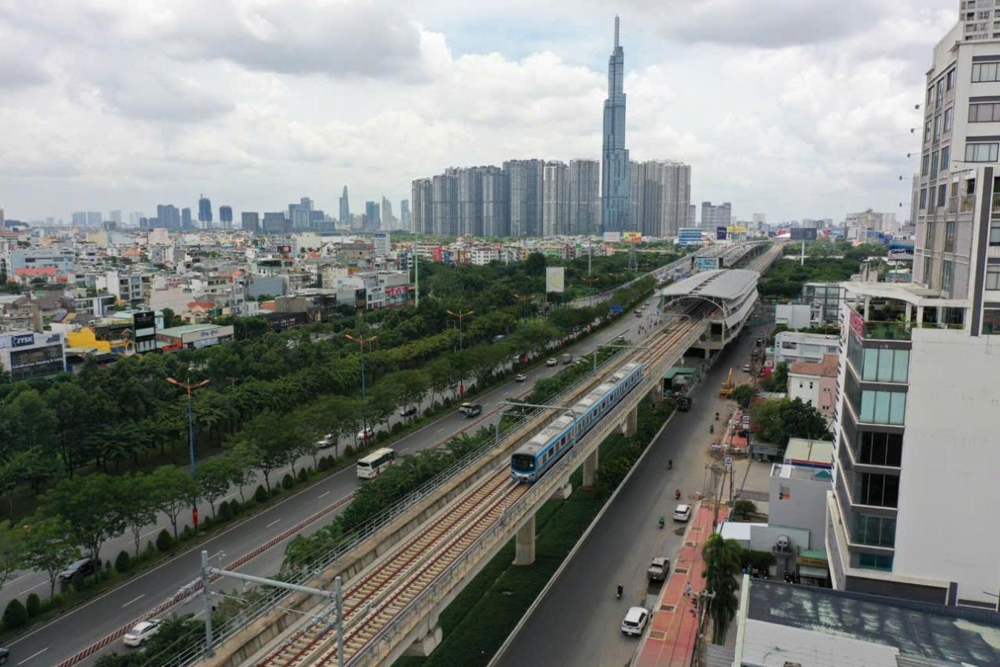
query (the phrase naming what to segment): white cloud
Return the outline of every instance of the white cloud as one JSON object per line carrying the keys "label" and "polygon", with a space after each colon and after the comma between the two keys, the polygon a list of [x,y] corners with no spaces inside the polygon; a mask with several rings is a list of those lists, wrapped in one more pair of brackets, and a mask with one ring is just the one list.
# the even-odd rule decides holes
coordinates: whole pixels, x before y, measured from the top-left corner
{"label": "white cloud", "polygon": [[[278,210],[304,194],[332,212],[342,185],[348,183],[355,210],[367,199],[409,197],[410,181],[453,165],[494,164],[517,157],[599,158],[612,17],[604,4],[587,0],[550,6],[526,1],[475,4],[435,0],[412,6],[381,0],[227,0],[205,4],[196,0],[70,0],[30,3],[0,0],[0,126],[18,129],[0,136],[0,202],[9,217],[67,217],[72,209],[152,209],[158,203],[191,204],[201,191],[240,210]],[[906,152],[913,152],[922,78],[934,43],[955,19],[953,0],[843,0],[706,0],[697,4],[630,0],[623,11],[629,146],[634,159],[674,158],[693,164],[693,200],[731,200],[738,216],[764,211],[772,218],[839,216],[850,210],[909,201]]]}

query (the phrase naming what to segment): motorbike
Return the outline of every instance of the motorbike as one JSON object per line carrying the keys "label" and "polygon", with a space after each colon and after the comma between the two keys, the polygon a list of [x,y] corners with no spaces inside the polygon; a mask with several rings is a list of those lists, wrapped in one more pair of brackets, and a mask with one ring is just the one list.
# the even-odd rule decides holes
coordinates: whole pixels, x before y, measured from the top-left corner
{"label": "motorbike", "polygon": [[675,498],[676,500],[680,500],[681,496],[681,492],[678,488],[675,492]]}
{"label": "motorbike", "polygon": [[659,519],[659,529],[663,529],[665,525],[665,517],[661,516]]}
{"label": "motorbike", "polygon": [[623,592],[623,587],[620,583],[617,587],[616,592],[616,597],[619,601],[621,599]]}
{"label": "motorbike", "polygon": [[668,463],[668,470],[672,470],[672,460],[669,460]]}
{"label": "motorbike", "polygon": [[718,421],[719,419],[719,412],[715,413],[715,420]]}
{"label": "motorbike", "polygon": [[714,425],[710,425],[710,434],[714,433]]}

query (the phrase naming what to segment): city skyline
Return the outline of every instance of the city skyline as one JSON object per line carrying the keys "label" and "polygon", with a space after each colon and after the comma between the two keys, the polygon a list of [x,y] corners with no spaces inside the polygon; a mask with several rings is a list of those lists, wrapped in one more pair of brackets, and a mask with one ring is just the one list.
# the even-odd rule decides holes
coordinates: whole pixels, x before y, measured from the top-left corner
{"label": "city skyline", "polygon": [[[135,9],[77,6],[33,16],[16,6],[4,10],[4,47],[17,67],[0,71],[0,119],[21,131],[5,138],[6,165],[0,173],[0,203],[9,219],[67,218],[73,210],[153,210],[156,204],[203,191],[242,210],[267,211],[297,192],[312,192],[318,201],[332,202],[342,184],[351,182],[357,201],[406,198],[413,178],[453,165],[495,164],[511,157],[539,155],[548,160],[601,159],[600,102],[606,95],[608,10],[586,7],[570,13],[547,8],[533,15],[536,31],[514,30],[530,12],[517,3],[498,21],[486,11],[443,3],[406,13],[389,4],[370,3],[333,14],[310,6],[259,10],[248,18],[222,6],[207,12],[179,4],[162,26]],[[697,201],[732,201],[738,211],[767,210],[775,221],[822,215],[839,218],[851,210],[891,210],[910,198],[905,182],[914,170],[908,131],[919,122],[920,72],[926,70],[928,48],[955,21],[953,0],[866,3],[819,27],[808,21],[810,2],[786,13],[777,6],[709,2],[695,11],[634,4],[624,15],[630,54],[624,82],[630,98],[627,134],[633,161],[669,158],[690,164],[698,173],[691,196]],[[389,25],[399,29],[372,54],[363,46],[337,50],[320,35],[382,31]],[[316,25],[293,40],[279,39],[282,33]],[[149,39],[172,44],[171,50],[149,49]],[[58,141],[46,141],[55,126],[63,129]],[[328,103],[334,99],[352,99],[350,105]],[[71,47],[79,57],[63,57]]]}

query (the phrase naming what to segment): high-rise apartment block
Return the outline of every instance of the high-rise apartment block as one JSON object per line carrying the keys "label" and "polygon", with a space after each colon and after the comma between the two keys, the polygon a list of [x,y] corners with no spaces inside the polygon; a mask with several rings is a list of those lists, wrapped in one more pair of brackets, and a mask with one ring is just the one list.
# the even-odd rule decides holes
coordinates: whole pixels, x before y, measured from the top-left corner
{"label": "high-rise apartment block", "polygon": [[961,19],[936,46],[926,81],[913,284],[845,283],[846,293],[841,306],[842,336],[835,443],[834,490],[829,494],[826,545],[833,586],[838,589],[890,595],[926,602],[997,610],[1000,599],[1000,533],[992,529],[1000,499],[1000,456],[993,425],[1000,363],[1000,220],[1000,40],[992,39],[993,3],[962,1]]}
{"label": "high-rise apartment block", "polygon": [[601,200],[602,204],[602,223],[604,231],[619,231],[627,229],[630,221],[628,206],[630,193],[629,184],[629,153],[625,146],[626,96],[623,91],[624,67],[624,54],[619,42],[619,19],[616,15],[615,20],[613,52],[609,59],[608,74],[608,97],[604,103]]}
{"label": "high-rise apartment block", "polygon": [[648,161],[640,163],[630,162],[629,202],[630,230],[641,232],[645,236],[664,238],[677,236],[679,229],[692,226],[694,221],[689,221],[691,167],[683,163],[671,161]]}
{"label": "high-rise apartment block", "polygon": [[87,225],[91,227],[100,227],[103,221],[102,214],[99,212],[90,211],[86,213],[87,217]]}
{"label": "high-rise apartment block", "polygon": [[198,203],[198,220],[202,229],[207,229],[211,228],[213,219],[212,212],[211,202],[208,198],[201,196]]}
{"label": "high-rise apartment block", "polygon": [[307,197],[302,197],[299,203],[289,204],[288,208],[289,212],[288,216],[293,231],[302,231],[312,229],[313,201]]}
{"label": "high-rise apartment block", "polygon": [[393,215],[391,202],[383,195],[381,203],[381,218],[383,222],[383,227],[389,229],[395,228],[396,219]]}
{"label": "high-rise apartment block", "polygon": [[79,211],[71,213],[71,222],[74,227],[85,227],[87,224],[87,213]]}
{"label": "high-rise apartment block", "polygon": [[510,196],[510,235],[517,237],[530,237],[539,236],[542,231],[542,221],[544,161],[536,159],[527,160],[511,160],[503,163],[503,170],[508,180]]}
{"label": "high-rise apartment block", "polygon": [[400,203],[400,225],[403,230],[408,231],[413,231],[413,221],[410,209],[410,200],[404,198]]}
{"label": "high-rise apartment block", "polygon": [[568,178],[569,200],[569,228],[567,233],[571,235],[586,235],[599,234],[601,225],[600,192],[600,163],[595,160],[578,159],[570,161]]}
{"label": "high-rise apartment block", "polygon": [[418,234],[432,234],[433,214],[433,184],[432,179],[426,178],[412,181],[411,196],[413,204],[413,231]]}
{"label": "high-rise apartment block", "polygon": [[150,226],[156,228],[161,228],[171,230],[179,230],[181,227],[181,222],[180,211],[173,205],[158,205],[157,210],[156,223]]}
{"label": "high-rise apartment block", "polygon": [[372,201],[367,201],[365,207],[365,214],[366,218],[365,227],[365,231],[375,231],[381,229],[381,219],[380,208],[378,202]]}
{"label": "high-rise apartment block", "polygon": [[181,223],[182,229],[188,230],[194,228],[192,217],[192,211],[190,207],[186,207],[181,210]]}
{"label": "high-rise apartment block", "polygon": [[897,230],[895,213],[890,212],[886,213],[874,211],[868,208],[866,211],[847,214],[845,220],[847,239],[865,241],[868,231],[893,233]]}
{"label": "high-rise apartment block", "polygon": [[704,229],[713,230],[717,227],[728,227],[731,223],[732,216],[731,205],[728,201],[719,205],[712,205],[711,202],[705,201],[702,205],[701,221],[700,226]]}
{"label": "high-rise apartment block", "polygon": [[256,233],[261,231],[259,213],[255,212],[242,212],[241,217],[241,226],[243,230]]}
{"label": "high-rise apartment block", "polygon": [[219,217],[220,223],[223,229],[232,230],[233,214],[231,206],[224,205],[219,207]]}
{"label": "high-rise apartment block", "polygon": [[548,237],[567,234],[569,226],[569,198],[568,169],[566,163],[553,161],[546,162],[543,171],[543,189],[542,236]]}

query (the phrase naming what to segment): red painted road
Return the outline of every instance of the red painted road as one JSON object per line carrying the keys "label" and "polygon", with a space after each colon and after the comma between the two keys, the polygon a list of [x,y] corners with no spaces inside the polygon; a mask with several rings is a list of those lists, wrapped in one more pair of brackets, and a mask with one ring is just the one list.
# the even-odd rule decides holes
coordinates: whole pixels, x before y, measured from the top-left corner
{"label": "red painted road", "polygon": [[[650,623],[650,628],[632,665],[636,667],[689,667],[694,649],[697,630],[697,618],[693,601],[695,596],[704,589],[702,550],[703,544],[712,531],[713,507],[708,503],[703,503],[692,518],[692,524],[686,535],[685,542],[672,566],[671,573],[662,589]],[[720,508],[719,523],[725,518],[725,510]],[[691,585],[690,596],[684,595],[688,585]]]}

